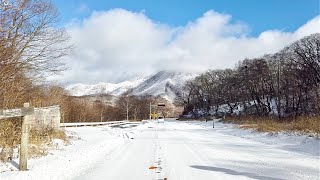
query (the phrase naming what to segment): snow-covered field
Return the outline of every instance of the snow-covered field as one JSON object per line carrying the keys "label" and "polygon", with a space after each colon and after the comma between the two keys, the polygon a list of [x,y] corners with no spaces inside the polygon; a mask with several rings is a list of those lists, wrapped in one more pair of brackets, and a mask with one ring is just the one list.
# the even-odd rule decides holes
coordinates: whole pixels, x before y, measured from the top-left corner
{"label": "snow-covered field", "polygon": [[251,131],[238,129],[229,124],[216,123],[214,130],[211,122],[192,121],[188,122],[167,121],[163,123],[148,123],[129,128],[89,127],[67,128],[68,133],[72,137],[70,145],[65,146],[57,141],[57,150],[53,150],[48,156],[28,161],[30,170],[26,172],[19,172],[16,167],[18,160],[10,163],[0,165],[0,179],[27,179],[62,179],[108,179],[112,180],[125,179],[156,180],[166,178],[170,180],[244,179],[320,179],[320,169],[319,146],[320,141],[306,136],[291,136],[284,134],[272,135],[255,133]]}

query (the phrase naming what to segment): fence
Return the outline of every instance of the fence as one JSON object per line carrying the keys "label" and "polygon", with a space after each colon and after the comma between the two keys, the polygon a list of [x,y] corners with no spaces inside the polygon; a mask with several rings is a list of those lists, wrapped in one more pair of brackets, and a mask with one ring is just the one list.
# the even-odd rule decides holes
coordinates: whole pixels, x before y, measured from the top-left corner
{"label": "fence", "polygon": [[103,125],[110,126],[115,126],[129,124],[141,124],[141,122],[130,122],[126,120],[122,121],[116,121],[100,122],[83,122],[67,123],[60,123],[60,126],[63,127],[73,127],[90,126],[99,126]]}
{"label": "fence", "polygon": [[0,120],[4,120],[8,118],[21,117],[22,117],[21,136],[20,148],[19,169],[21,171],[26,171],[27,169],[28,147],[28,128],[31,126],[36,128],[49,127],[55,128],[59,128],[60,124],[60,110],[59,106],[53,106],[40,108],[36,108],[30,107],[29,103],[25,103],[23,107],[23,108],[4,110],[0,110]]}
{"label": "fence", "polygon": [[[60,112],[60,107],[58,106],[48,106],[50,107],[33,108],[33,115],[28,121],[28,125],[33,127],[34,128],[43,128],[47,127],[56,129],[60,127],[60,117],[61,119]],[[23,116],[23,109],[19,108],[19,109],[0,110],[0,119],[19,117]]]}

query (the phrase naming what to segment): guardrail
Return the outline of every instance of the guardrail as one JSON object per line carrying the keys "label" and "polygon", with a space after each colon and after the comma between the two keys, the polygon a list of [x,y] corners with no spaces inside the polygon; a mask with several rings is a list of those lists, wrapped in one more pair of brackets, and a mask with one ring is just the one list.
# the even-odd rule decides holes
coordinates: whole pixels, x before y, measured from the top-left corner
{"label": "guardrail", "polygon": [[60,127],[74,127],[91,126],[112,126],[128,124],[139,124],[142,122],[131,122],[126,120],[124,121],[117,121],[101,122],[84,122],[68,123],[60,123]]}

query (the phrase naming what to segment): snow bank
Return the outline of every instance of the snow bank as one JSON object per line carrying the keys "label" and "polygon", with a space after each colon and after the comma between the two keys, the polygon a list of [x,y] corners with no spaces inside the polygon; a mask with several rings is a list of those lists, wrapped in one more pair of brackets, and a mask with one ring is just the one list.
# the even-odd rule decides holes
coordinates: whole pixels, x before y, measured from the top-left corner
{"label": "snow bank", "polygon": [[23,172],[18,171],[18,164],[19,160],[17,159],[8,163],[0,165],[0,180],[31,179],[50,179],[52,180],[71,179],[84,171],[94,165],[95,162],[123,143],[124,139],[122,130],[118,129],[112,129],[108,127],[79,127],[77,128],[67,128],[67,133],[71,138],[71,145],[63,146],[59,140],[55,141],[58,149],[50,152],[48,156],[37,159],[32,159],[28,161],[28,167],[29,171]]}
{"label": "snow bank", "polygon": [[[316,156],[320,157],[320,139],[316,139],[316,138],[305,135],[289,134],[285,132],[275,133],[266,133],[256,132],[255,130],[245,129],[241,129],[238,125],[232,124],[227,124],[220,122],[216,122],[219,120],[215,120],[215,128],[216,126],[215,132],[218,132],[222,134],[230,135],[252,140],[258,142],[260,142],[264,144],[268,144],[272,146],[277,147],[280,149]],[[212,121],[207,122],[195,121],[193,122],[191,121],[187,123],[195,126],[199,126],[203,128],[212,128]]]}

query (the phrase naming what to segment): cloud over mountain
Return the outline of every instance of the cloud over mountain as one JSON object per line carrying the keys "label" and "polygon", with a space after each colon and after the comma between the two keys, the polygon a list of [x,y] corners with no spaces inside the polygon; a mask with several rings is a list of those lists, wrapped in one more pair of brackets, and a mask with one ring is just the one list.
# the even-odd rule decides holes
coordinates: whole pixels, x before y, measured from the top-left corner
{"label": "cloud over mountain", "polygon": [[149,18],[142,12],[133,12],[122,9],[112,9],[112,10],[101,12],[93,12],[91,16],[79,22],[76,21],[68,25],[67,29],[71,35],[75,48],[74,54],[66,59],[67,65],[73,68],[64,73],[65,76],[58,80],[67,83],[75,83],[80,82],[84,83],[111,82],[119,82],[136,76],[149,74],[163,70],[168,70],[194,72],[199,72],[210,68],[214,69],[221,68],[233,67],[238,61],[247,57],[255,57],[260,56],[266,53],[274,53],[290,43],[302,37],[316,32],[320,32],[320,16],[315,17],[294,32],[284,32],[280,30],[270,30],[263,32],[257,37],[249,37],[250,27],[243,23],[233,23],[231,15],[223,14],[210,10],[197,19],[188,23],[184,26],[177,27],[173,27],[156,22]]}

